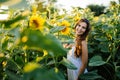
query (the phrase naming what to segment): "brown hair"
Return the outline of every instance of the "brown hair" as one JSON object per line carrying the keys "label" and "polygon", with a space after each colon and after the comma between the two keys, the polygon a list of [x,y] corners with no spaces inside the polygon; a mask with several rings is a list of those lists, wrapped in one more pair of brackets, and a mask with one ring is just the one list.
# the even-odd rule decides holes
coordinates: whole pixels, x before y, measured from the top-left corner
{"label": "brown hair", "polygon": [[77,25],[81,22],[85,22],[87,25],[86,31],[80,36],[76,36],[76,38],[75,43],[76,41],[75,52],[74,53],[76,57],[79,57],[81,55],[82,51],[82,43],[81,45],[82,40],[85,40],[90,30],[90,24],[88,20],[86,19],[81,19],[76,23],[75,27],[75,29]]}

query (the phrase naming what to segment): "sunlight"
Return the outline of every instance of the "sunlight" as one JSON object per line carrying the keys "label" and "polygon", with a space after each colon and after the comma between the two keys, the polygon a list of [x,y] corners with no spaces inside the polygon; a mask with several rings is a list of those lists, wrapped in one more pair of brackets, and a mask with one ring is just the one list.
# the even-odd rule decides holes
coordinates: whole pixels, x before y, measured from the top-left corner
{"label": "sunlight", "polygon": [[108,6],[110,2],[110,1],[114,1],[118,2],[118,0],[98,0],[100,1],[96,0],[58,0],[56,4],[56,5],[60,5],[60,8],[64,8],[68,10],[70,10],[72,6],[73,7],[78,7],[85,8],[87,5],[92,4],[101,5]]}
{"label": "sunlight", "polygon": [[3,20],[7,20],[9,16],[9,14],[0,14],[0,21]]}
{"label": "sunlight", "polygon": [[8,11],[8,6],[4,5],[3,5],[1,6],[0,7],[0,21],[5,20],[7,20],[9,16],[8,12],[5,11]]}

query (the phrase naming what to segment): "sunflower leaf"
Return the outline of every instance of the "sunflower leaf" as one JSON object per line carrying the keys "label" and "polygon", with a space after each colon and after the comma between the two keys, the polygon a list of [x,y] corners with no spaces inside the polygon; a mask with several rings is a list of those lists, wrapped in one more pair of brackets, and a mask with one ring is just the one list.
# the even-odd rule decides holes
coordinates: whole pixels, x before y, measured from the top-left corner
{"label": "sunflower leaf", "polygon": [[62,30],[66,27],[62,26],[58,26],[56,27],[55,27],[51,29],[50,28],[50,33],[54,33]]}

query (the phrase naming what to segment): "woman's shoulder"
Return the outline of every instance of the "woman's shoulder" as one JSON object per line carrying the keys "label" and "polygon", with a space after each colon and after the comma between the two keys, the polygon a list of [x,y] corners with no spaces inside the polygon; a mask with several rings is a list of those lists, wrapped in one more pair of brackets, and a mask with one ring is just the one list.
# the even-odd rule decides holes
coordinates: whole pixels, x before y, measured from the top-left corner
{"label": "woman's shoulder", "polygon": [[87,45],[87,41],[86,40],[82,40],[81,43],[83,45]]}
{"label": "woman's shoulder", "polygon": [[87,49],[87,41],[85,40],[81,42],[83,48],[86,49]]}

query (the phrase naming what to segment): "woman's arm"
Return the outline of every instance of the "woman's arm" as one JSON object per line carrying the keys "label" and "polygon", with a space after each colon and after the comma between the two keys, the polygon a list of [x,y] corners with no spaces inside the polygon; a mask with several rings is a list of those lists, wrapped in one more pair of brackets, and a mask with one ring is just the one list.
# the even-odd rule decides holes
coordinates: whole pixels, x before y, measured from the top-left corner
{"label": "woman's arm", "polygon": [[64,46],[62,47],[67,48],[72,48],[73,44],[67,43],[62,45]]}
{"label": "woman's arm", "polygon": [[82,41],[82,51],[81,58],[82,64],[80,68],[79,75],[83,73],[84,73],[85,69],[87,65],[88,59],[88,52],[87,43],[84,39],[84,41]]}

